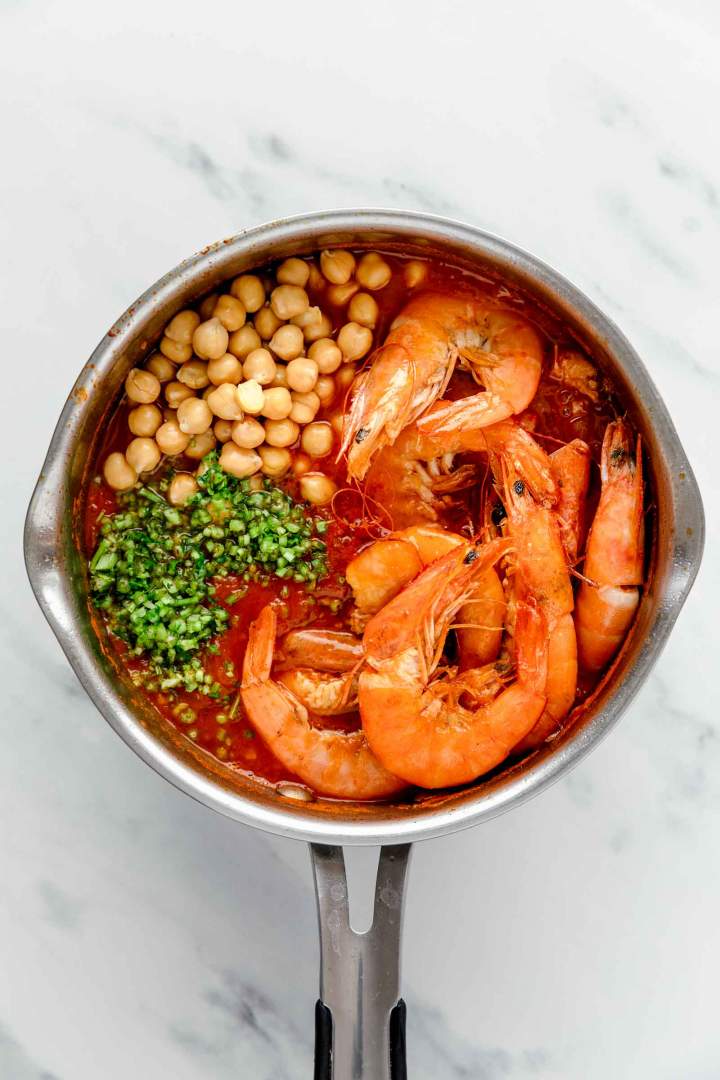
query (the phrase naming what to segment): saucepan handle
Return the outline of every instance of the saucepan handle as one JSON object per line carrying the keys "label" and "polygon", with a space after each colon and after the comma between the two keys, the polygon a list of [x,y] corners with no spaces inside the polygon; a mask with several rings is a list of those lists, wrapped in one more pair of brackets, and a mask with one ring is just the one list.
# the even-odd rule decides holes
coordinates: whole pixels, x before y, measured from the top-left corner
{"label": "saucepan handle", "polygon": [[311,851],[316,891],[320,937],[320,998],[316,1004],[315,1080],[407,1080],[405,1045],[405,1004],[400,997],[400,953],[404,892],[410,844],[387,846],[381,849],[375,885],[373,923],[367,931],[358,934],[350,925],[347,880],[342,847],[311,844]]}

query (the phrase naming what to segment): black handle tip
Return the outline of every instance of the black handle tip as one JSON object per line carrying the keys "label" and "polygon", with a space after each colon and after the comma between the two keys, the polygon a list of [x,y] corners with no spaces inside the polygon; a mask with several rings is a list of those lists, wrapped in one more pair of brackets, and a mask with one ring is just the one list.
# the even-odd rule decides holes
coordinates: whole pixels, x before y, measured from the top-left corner
{"label": "black handle tip", "polygon": [[330,1010],[321,1000],[317,1000],[315,1010],[315,1055],[314,1080],[332,1080],[332,1015]]}

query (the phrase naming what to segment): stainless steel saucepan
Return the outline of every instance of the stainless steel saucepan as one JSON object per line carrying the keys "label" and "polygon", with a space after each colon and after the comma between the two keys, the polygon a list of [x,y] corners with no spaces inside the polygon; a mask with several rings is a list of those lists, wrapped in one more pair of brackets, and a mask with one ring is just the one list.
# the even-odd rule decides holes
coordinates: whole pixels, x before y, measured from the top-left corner
{"label": "stainless steel saucepan", "polygon": [[[81,372],[59,419],[28,513],[25,536],[26,565],[35,595],[77,676],[104,717],[135,752],[165,778],[206,805],[241,822],[311,843],[320,924],[321,982],[316,1012],[316,1080],[399,1080],[406,1076],[403,1004],[399,993],[399,955],[404,881],[411,841],[454,832],[495,816],[539,793],[581,760],[604,737],[626,709],[659,656],[698,571],[703,547],[703,511],[697,485],[667,410],[640,359],[622,333],[579,290],[546,265],[503,240],[457,222],[408,212],[364,209],[316,213],[258,227],[210,247],[180,265],[151,287],[109,330]],[[611,675],[579,722],[532,756],[460,791],[419,797],[415,802],[372,806],[323,800],[297,801],[233,772],[173,730],[147,704],[90,624],[86,574],[78,543],[81,490],[96,435],[106,421],[129,369],[145,358],[171,315],[234,275],[276,259],[333,247],[370,247],[436,257],[502,276],[560,318],[576,335],[615,383],[646,446],[656,506],[650,577],[633,628]],[[362,936],[351,929],[342,845],[382,845],[376,885],[373,926]]]}

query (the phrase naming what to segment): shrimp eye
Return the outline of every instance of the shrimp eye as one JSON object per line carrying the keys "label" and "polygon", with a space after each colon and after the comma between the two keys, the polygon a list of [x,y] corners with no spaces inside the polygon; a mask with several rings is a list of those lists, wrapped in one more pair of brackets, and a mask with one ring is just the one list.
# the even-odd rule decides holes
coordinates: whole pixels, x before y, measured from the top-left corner
{"label": "shrimp eye", "polygon": [[475,548],[469,550],[463,560],[464,564],[468,565],[475,561],[479,557],[479,553]]}
{"label": "shrimp eye", "polygon": [[518,480],[514,482],[513,488],[515,493],[519,495],[523,494],[525,490],[525,486],[522,480]]}
{"label": "shrimp eye", "polygon": [[491,518],[492,522],[495,526],[499,526],[506,517],[506,512],[502,503],[498,502],[493,508],[491,514]]}
{"label": "shrimp eye", "polygon": [[360,428],[357,433],[355,437],[355,442],[358,444],[363,442],[367,438],[370,433],[370,429],[366,428]]}

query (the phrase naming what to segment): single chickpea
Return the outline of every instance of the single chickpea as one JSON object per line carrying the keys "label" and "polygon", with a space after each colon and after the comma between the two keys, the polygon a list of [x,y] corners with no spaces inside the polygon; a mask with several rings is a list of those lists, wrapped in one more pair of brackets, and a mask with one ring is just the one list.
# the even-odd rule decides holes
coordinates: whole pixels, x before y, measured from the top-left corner
{"label": "single chickpea", "polygon": [[340,393],[344,394],[352,384],[355,378],[356,372],[354,365],[348,363],[343,366],[337,374],[335,380],[337,389]]}
{"label": "single chickpea", "polygon": [[274,377],[270,386],[272,387],[281,386],[286,387],[288,386],[287,379],[287,366],[284,364],[276,364],[276,369]]}
{"label": "single chickpea", "polygon": [[224,383],[231,383],[236,384],[241,381],[243,374],[243,369],[242,364],[238,358],[229,352],[217,359],[209,360],[207,367],[207,374],[211,384],[218,386]]}
{"label": "single chickpea", "polygon": [[151,356],[146,364],[146,369],[156,376],[160,383],[165,383],[175,378],[175,365],[162,354],[156,353]]}
{"label": "single chickpea", "polygon": [[289,416],[292,408],[292,400],[291,395],[288,389],[284,387],[273,387],[266,389],[263,393],[263,403],[261,411],[263,416],[272,420],[277,420],[284,419]]}
{"label": "single chickpea", "polygon": [[357,282],[352,281],[342,285],[330,285],[327,290],[326,295],[328,302],[335,306],[344,306],[355,294],[359,288]]}
{"label": "single chickpea", "polygon": [[264,475],[276,478],[284,475],[290,467],[292,460],[291,452],[285,448],[263,445],[258,448],[258,452],[262,462],[262,471]]}
{"label": "single chickpea", "polygon": [[336,391],[335,381],[331,375],[320,375],[315,385],[314,390],[320,400],[322,408],[330,405],[335,397]]}
{"label": "single chickpea", "polygon": [[263,387],[271,384],[276,371],[276,365],[273,357],[267,349],[261,348],[254,350],[248,354],[243,363],[243,374],[245,379],[255,380]]}
{"label": "single chickpea", "polygon": [[323,318],[323,314],[319,306],[310,306],[304,311],[290,320],[291,324],[297,326],[304,331],[309,326],[314,323],[318,322]]}
{"label": "single chickpea", "polygon": [[323,506],[330,503],[338,487],[331,478],[320,472],[308,472],[300,478],[300,490],[303,499],[314,505]]}
{"label": "single chickpea", "polygon": [[310,267],[303,259],[292,257],[283,261],[277,269],[276,274],[276,279],[279,284],[288,284],[303,287],[307,284],[310,273]]}
{"label": "single chickpea", "polygon": [[264,403],[264,392],[262,387],[255,379],[249,379],[239,384],[237,388],[237,397],[243,412],[253,416],[259,415],[262,412]]}
{"label": "single chickpea", "polygon": [[296,442],[300,433],[300,428],[298,424],[293,421],[289,418],[274,420],[268,419],[265,424],[265,441],[269,446],[278,447],[290,447]]}
{"label": "single chickpea", "polygon": [[241,301],[233,296],[224,294],[219,297],[213,313],[213,317],[218,319],[229,333],[239,330],[245,323],[246,319],[246,311]]}
{"label": "single chickpea", "polygon": [[293,456],[292,467],[292,471],[295,476],[299,477],[311,470],[313,466],[310,458],[305,454],[301,452],[296,452]]}
{"label": "single chickpea", "polygon": [[229,441],[232,436],[232,422],[224,419],[218,419],[213,426],[213,431],[218,441],[222,443]]}
{"label": "single chickpea", "polygon": [[249,353],[262,345],[262,339],[253,325],[246,323],[243,327],[231,334],[228,345],[228,351],[241,360]]}
{"label": "single chickpea", "polygon": [[193,335],[192,344],[194,352],[203,359],[207,360],[221,357],[226,353],[229,340],[228,331],[222,323],[219,318],[213,316],[198,326]]}
{"label": "single chickpea", "polygon": [[289,388],[298,392],[305,393],[313,390],[317,381],[319,372],[317,363],[308,357],[299,357],[287,364],[287,379]]}
{"label": "single chickpea", "polygon": [[200,321],[208,320],[212,318],[215,306],[219,297],[219,293],[212,293],[202,300],[199,306]]}
{"label": "single chickpea", "polygon": [[161,340],[159,348],[162,354],[175,364],[180,364],[190,359],[192,355],[192,345],[179,343],[169,338],[165,337]]}
{"label": "single chickpea", "polygon": [[167,325],[165,329],[165,336],[174,341],[184,345],[191,345],[193,333],[200,323],[200,316],[193,310],[188,309],[180,312],[173,317]]}
{"label": "single chickpea", "polygon": [[256,314],[254,320],[254,327],[256,331],[263,340],[270,340],[277,329],[282,325],[282,321],[275,313],[269,305],[265,305]]}
{"label": "single chickpea", "polygon": [[217,440],[212,429],[209,429],[203,433],[192,435],[189,443],[185,451],[185,455],[194,460],[201,460],[208,453],[215,448]]}
{"label": "single chickpea", "polygon": [[178,381],[173,381],[166,384],[165,389],[165,396],[168,406],[172,409],[176,410],[182,401],[194,396],[194,392],[192,388]]}
{"label": "single chickpea", "polygon": [[313,422],[304,427],[301,437],[301,446],[303,451],[313,458],[320,458],[326,456],[331,452],[334,440],[333,429],[328,422]]}
{"label": "single chickpea", "polygon": [[327,280],[333,284],[342,285],[349,281],[355,269],[355,257],[347,250],[324,250],[320,256],[320,266],[322,273]]}
{"label": "single chickpea", "polygon": [[128,425],[130,430],[135,436],[148,437],[152,437],[162,422],[162,413],[156,404],[145,404],[139,405],[130,412],[128,416]]}
{"label": "single chickpea", "polygon": [[231,438],[238,446],[247,449],[254,449],[261,445],[265,439],[265,429],[261,423],[253,418],[249,416],[235,422],[231,428]]}
{"label": "single chickpea", "polygon": [[239,299],[248,313],[254,313],[260,310],[265,302],[265,291],[262,281],[258,276],[251,274],[245,274],[236,278],[232,283],[230,291],[233,296]]}
{"label": "single chickpea", "polygon": [[327,315],[322,314],[321,318],[305,327],[303,331],[306,342],[310,343],[330,336],[332,332],[332,323]]}
{"label": "single chickpea", "polygon": [[202,389],[206,387],[210,382],[207,371],[207,364],[200,360],[194,359],[184,364],[178,369],[177,376],[177,380],[187,386],[194,390]]}
{"label": "single chickpea", "polygon": [[328,416],[328,421],[338,439],[342,439],[344,424],[344,414],[341,410],[337,410]]}
{"label": "single chickpea", "polygon": [[404,272],[404,279],[405,283],[408,288],[415,288],[424,281],[427,275],[427,264],[417,260],[411,260],[405,265]]}
{"label": "single chickpea", "polygon": [[137,473],[133,466],[129,464],[123,453],[115,452],[108,455],[103,467],[103,474],[106,481],[111,488],[118,491],[130,490],[135,484],[138,478]]}
{"label": "single chickpea", "polygon": [[339,369],[343,361],[343,355],[337,344],[331,338],[322,338],[313,342],[308,350],[307,357],[315,362],[320,374],[331,374]]}
{"label": "single chickpea", "polygon": [[223,470],[240,479],[249,477],[258,472],[262,465],[262,458],[254,450],[240,447],[231,441],[224,444],[218,461]]}
{"label": "single chickpea", "polygon": [[327,282],[320,269],[314,261],[309,264],[309,276],[307,286],[311,289],[317,291],[322,291],[325,289]]}
{"label": "single chickpea", "polygon": [[125,381],[125,390],[130,401],[141,404],[149,404],[156,400],[160,393],[161,385],[154,373],[137,368],[133,368],[129,373]]}
{"label": "single chickpea", "polygon": [[279,285],[272,291],[270,303],[273,311],[280,320],[288,320],[304,312],[309,306],[309,297],[303,288],[293,285]]}
{"label": "single chickpea", "polygon": [[358,293],[351,299],[348,309],[348,316],[351,321],[364,327],[375,328],[379,314],[379,308],[377,303],[371,295],[367,293]]}
{"label": "single chickpea", "polygon": [[207,399],[207,405],[214,415],[222,420],[234,421],[241,418],[243,413],[243,406],[240,400],[239,387],[231,383],[225,383],[213,389]]}
{"label": "single chickpea", "polygon": [[167,497],[169,502],[175,506],[180,506],[185,504],[187,500],[197,493],[199,489],[196,479],[192,474],[180,472],[175,474],[170,484]]}
{"label": "single chickpea", "polygon": [[317,394],[312,391],[305,393],[299,393],[295,392],[291,394],[293,405],[289,415],[290,419],[297,423],[302,425],[307,424],[313,421],[320,407],[320,400]]}
{"label": "single chickpea", "polygon": [[337,339],[337,343],[343,354],[345,361],[354,362],[367,354],[372,346],[373,336],[370,329],[355,322],[349,322],[340,329]]}
{"label": "single chickpea", "polygon": [[137,437],[130,442],[125,452],[126,460],[138,474],[153,471],[157,466],[161,457],[161,452],[154,439],[146,437]]}
{"label": "single chickpea", "polygon": [[182,432],[191,435],[201,435],[209,429],[213,420],[213,413],[208,402],[200,398],[193,397],[181,402],[177,410],[177,422]]}
{"label": "single chickpea", "polygon": [[304,348],[304,338],[302,330],[298,327],[293,325],[282,325],[275,333],[269,343],[269,347],[277,356],[286,361],[291,361],[300,356]]}
{"label": "single chickpea", "polygon": [[362,256],[357,267],[356,277],[362,287],[374,292],[383,288],[390,282],[392,274],[391,268],[381,255],[375,252],[369,252]]}
{"label": "single chickpea", "polygon": [[176,420],[170,420],[162,424],[157,430],[155,437],[156,442],[163,454],[173,456],[182,453],[187,447],[190,440],[190,436],[181,430]]}

